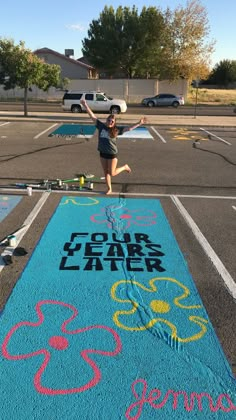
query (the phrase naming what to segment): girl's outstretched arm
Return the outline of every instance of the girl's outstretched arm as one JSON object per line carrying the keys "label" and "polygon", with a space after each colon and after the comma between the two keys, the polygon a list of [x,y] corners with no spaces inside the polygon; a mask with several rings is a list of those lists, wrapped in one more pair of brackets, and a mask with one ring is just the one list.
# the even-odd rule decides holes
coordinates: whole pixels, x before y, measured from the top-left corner
{"label": "girl's outstretched arm", "polygon": [[87,103],[83,98],[80,102],[82,106],[83,105],[86,110],[86,111],[89,115],[92,120],[96,123],[97,119],[97,118],[94,114],[92,110],[90,108]]}
{"label": "girl's outstretched arm", "polygon": [[142,117],[139,122],[132,126],[126,127],[124,128],[123,133],[129,131],[133,130],[133,129],[137,128],[143,124],[145,124],[147,121],[146,117]]}

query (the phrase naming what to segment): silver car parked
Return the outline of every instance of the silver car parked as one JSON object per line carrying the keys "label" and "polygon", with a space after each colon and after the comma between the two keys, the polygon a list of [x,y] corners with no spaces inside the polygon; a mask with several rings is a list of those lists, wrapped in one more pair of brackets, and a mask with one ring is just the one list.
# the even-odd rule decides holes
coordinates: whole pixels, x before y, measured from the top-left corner
{"label": "silver car parked", "polygon": [[184,98],[183,96],[179,96],[172,94],[166,94],[162,93],[164,94],[159,94],[155,96],[147,98],[144,98],[141,103],[142,105],[150,107],[161,106],[172,106],[176,108],[180,105],[184,105]]}

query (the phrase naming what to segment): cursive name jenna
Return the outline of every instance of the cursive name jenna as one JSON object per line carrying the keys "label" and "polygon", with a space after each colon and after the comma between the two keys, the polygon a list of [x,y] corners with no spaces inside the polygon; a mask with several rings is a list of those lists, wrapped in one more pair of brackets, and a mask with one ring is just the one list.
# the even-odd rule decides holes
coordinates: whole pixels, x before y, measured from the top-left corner
{"label": "cursive name jenna", "polygon": [[[169,389],[162,397],[162,392],[156,388],[153,389],[147,394],[148,383],[142,378],[133,381],[131,388],[136,401],[129,406],[125,414],[127,420],[138,420],[142,413],[143,407],[145,403],[149,404],[153,409],[162,409],[167,403],[170,398],[173,410],[177,409],[180,402],[179,396],[183,396],[180,401],[184,404],[184,409],[188,412],[192,411],[195,408],[202,412],[203,409],[202,404],[202,400],[206,398],[208,401],[210,411],[215,412],[221,410],[226,413],[236,410],[236,405],[234,405],[229,395],[222,393],[217,398],[216,404],[214,404],[213,399],[210,394],[203,392],[201,393],[191,392],[189,396],[186,391],[176,391]],[[139,390],[142,386],[142,392],[140,397],[136,389],[138,383]]]}

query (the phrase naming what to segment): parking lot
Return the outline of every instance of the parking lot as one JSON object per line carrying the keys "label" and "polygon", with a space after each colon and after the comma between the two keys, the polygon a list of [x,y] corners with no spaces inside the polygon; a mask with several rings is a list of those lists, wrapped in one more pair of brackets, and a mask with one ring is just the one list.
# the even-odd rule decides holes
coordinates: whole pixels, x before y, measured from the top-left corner
{"label": "parking lot", "polygon": [[[233,333],[236,316],[236,268],[235,245],[236,209],[236,141],[235,128],[227,127],[178,124],[160,125],[156,122],[148,124],[146,134],[133,134],[119,140],[119,164],[128,163],[132,170],[132,174],[122,173],[113,180],[113,194],[108,198],[104,195],[105,187],[104,181],[94,183],[93,191],[80,190],[78,184],[72,183],[68,189],[33,188],[32,196],[27,195],[27,189],[18,185],[36,183],[43,180],[72,179],[82,173],[93,174],[97,177],[103,176],[97,151],[97,134],[89,136],[79,129],[77,135],[52,135],[54,131],[65,124],[59,121],[8,121],[0,120],[0,194],[2,214],[6,210],[6,214],[0,224],[1,257],[0,264],[0,307],[3,314],[9,298],[38,245],[39,241],[62,199],[77,203],[82,197],[95,200],[101,198],[115,206],[123,200],[140,199],[151,211],[156,202],[160,203],[186,264],[187,269],[192,279],[233,374],[236,375],[236,337]],[[12,232],[16,238],[16,246],[8,247],[6,239]],[[20,201],[7,211],[7,203],[15,196],[20,196]],[[26,251],[25,255],[18,255],[14,250],[18,247]],[[7,255],[12,257],[9,265],[3,258]],[[80,218],[80,231],[85,229]],[[61,224],[61,232],[66,228]],[[90,124],[83,121],[82,126]]]}

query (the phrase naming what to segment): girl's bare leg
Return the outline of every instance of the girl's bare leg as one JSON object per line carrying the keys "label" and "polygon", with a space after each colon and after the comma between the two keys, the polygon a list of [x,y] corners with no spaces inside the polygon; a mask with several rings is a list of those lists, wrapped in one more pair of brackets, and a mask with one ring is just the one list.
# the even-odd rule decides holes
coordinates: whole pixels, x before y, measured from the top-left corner
{"label": "girl's bare leg", "polygon": [[100,157],[100,159],[103,169],[106,183],[107,187],[107,193],[105,194],[110,194],[112,192],[111,181],[111,175],[109,169],[109,164],[110,160]]}
{"label": "girl's bare leg", "polygon": [[123,166],[117,168],[118,159],[117,158],[113,158],[115,159],[109,160],[109,171],[111,175],[111,176],[115,176],[119,174],[124,171],[126,171],[130,173],[131,171],[131,170],[127,163]]}
{"label": "girl's bare leg", "polygon": [[114,176],[115,176],[124,171],[126,171],[130,173],[131,171],[130,167],[126,163],[124,166],[120,167],[117,168],[118,159],[117,158],[109,159],[105,159],[101,157],[100,158],[104,173],[107,187],[107,191],[106,193],[107,195],[112,193],[111,177]]}

